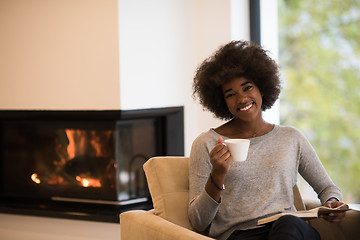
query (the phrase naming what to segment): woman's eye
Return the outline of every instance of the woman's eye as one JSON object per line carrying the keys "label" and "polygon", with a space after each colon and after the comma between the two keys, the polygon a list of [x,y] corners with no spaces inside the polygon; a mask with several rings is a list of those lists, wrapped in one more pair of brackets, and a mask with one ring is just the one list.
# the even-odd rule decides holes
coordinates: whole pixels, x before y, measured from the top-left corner
{"label": "woman's eye", "polygon": [[234,96],[236,94],[228,94],[224,97],[226,98],[230,98]]}
{"label": "woman's eye", "polygon": [[246,86],[244,89],[244,91],[247,91],[253,88],[253,86]]}

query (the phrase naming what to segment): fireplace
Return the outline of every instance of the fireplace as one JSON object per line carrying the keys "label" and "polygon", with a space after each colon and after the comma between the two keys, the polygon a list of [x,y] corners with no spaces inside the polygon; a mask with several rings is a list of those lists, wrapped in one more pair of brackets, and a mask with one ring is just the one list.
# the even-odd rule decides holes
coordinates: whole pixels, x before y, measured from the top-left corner
{"label": "fireplace", "polygon": [[183,107],[153,109],[120,111],[0,111],[0,212],[13,213],[114,222],[119,222],[118,214],[124,211],[135,209],[148,209],[153,208],[142,166],[151,156],[167,155],[182,156],[184,151]]}

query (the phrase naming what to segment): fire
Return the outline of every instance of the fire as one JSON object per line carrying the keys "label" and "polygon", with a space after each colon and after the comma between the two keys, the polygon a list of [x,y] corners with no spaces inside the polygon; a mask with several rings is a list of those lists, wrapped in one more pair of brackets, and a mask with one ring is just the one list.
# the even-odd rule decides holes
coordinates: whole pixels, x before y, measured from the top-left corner
{"label": "fire", "polygon": [[69,159],[73,159],[75,156],[80,155],[84,155],[86,150],[86,132],[81,130],[76,130],[66,129],[65,131],[69,141],[69,144],[67,148]]}
{"label": "fire", "polygon": [[96,131],[88,131],[76,129],[67,129],[65,130],[69,143],[67,147],[68,158],[69,160],[75,158],[76,156],[89,154],[90,153],[97,157],[107,157],[110,153],[107,143],[112,140],[113,135],[113,131],[109,130],[100,132]]}
{"label": "fire", "polygon": [[[102,187],[103,179],[109,177],[108,173],[112,170],[108,168],[114,165],[110,165],[113,158],[113,152],[114,130],[95,130],[73,129],[68,129],[63,129],[58,133],[60,137],[56,143],[56,153],[60,160],[54,161],[55,169],[57,173],[64,169],[68,175],[65,179],[59,175],[58,178],[46,176],[47,178],[41,180],[49,184],[71,184],[75,183],[83,187]],[[100,171],[105,171],[102,177],[95,178],[94,176],[98,176],[103,173]],[[107,161],[111,161],[108,164]]]}
{"label": "fire", "polygon": [[38,177],[39,176],[35,173],[31,175],[31,177],[32,181],[33,181],[38,184],[40,184],[41,181],[40,180]]}
{"label": "fire", "polygon": [[79,176],[77,176],[76,179],[79,183],[80,182],[83,187],[101,187],[101,184],[99,179],[85,178],[83,178]]}

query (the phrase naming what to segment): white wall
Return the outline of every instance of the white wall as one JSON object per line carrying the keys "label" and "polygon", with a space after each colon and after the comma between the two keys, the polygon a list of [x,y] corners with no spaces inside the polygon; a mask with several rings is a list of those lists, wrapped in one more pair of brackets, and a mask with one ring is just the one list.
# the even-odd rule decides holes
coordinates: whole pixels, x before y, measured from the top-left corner
{"label": "white wall", "polygon": [[118,61],[117,6],[117,0],[49,0],[1,0],[0,6],[0,109],[119,109],[120,101]]}
{"label": "white wall", "polygon": [[178,106],[184,104],[184,82],[188,76],[189,69],[190,67],[188,63],[191,33],[191,28],[186,27],[191,24],[191,17],[186,17],[192,8],[192,1],[144,0],[119,0],[119,25],[118,29],[119,33],[120,79],[121,86],[120,91],[121,104],[120,108],[124,110],[131,109],[137,109],[157,107]]}

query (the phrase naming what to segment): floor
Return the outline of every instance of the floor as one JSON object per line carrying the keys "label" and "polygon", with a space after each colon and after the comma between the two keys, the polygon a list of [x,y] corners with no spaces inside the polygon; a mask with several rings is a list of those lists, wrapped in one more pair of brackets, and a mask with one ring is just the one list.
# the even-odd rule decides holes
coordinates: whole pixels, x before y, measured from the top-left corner
{"label": "floor", "polygon": [[0,240],[21,240],[25,239],[30,240],[105,240],[120,240],[120,225],[115,223],[111,223],[88,221],[73,220],[53,218],[28,216],[9,214],[4,214],[0,213]]}

